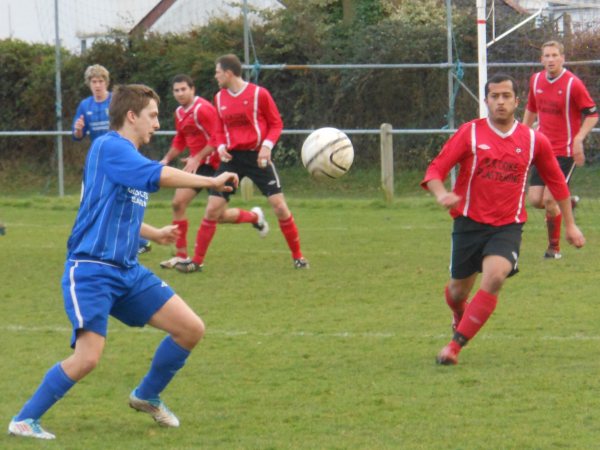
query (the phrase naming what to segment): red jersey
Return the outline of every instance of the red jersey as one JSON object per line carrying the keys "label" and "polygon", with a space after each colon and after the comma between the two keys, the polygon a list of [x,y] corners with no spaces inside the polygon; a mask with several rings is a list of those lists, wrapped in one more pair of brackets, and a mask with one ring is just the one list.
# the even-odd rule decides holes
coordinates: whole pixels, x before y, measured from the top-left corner
{"label": "red jersey", "polygon": [[220,120],[220,125],[217,132],[217,141],[219,145],[225,145],[228,151],[235,150],[243,150],[258,151],[264,145],[272,149],[280,137],[283,127],[283,123],[276,104],[267,89],[248,82],[243,89],[236,93],[226,89],[221,89],[216,95],[214,101]]}
{"label": "red jersey", "polygon": [[218,117],[215,109],[211,103],[201,97],[195,96],[193,103],[189,107],[184,109],[181,105],[177,108],[174,115],[175,121],[176,134],[172,141],[172,147],[181,152],[188,148],[192,157],[197,154],[208,145],[215,147],[215,151],[209,155],[203,163],[213,166],[216,170],[220,162],[219,156],[216,150],[215,131],[218,126]]}
{"label": "red jersey", "polygon": [[530,87],[526,109],[538,115],[538,129],[550,139],[555,156],[572,156],[572,147],[573,139],[579,131],[581,126],[583,111],[587,111],[589,116],[597,116],[594,102],[582,81],[568,70],[564,69],[558,77],[550,80],[544,71],[533,74],[530,80]]}
{"label": "red jersey", "polygon": [[465,216],[477,222],[495,226],[526,222],[525,195],[527,178],[531,164],[535,165],[555,199],[560,200],[569,197],[569,189],[547,138],[542,134],[516,121],[510,132],[504,133],[495,128],[486,118],[471,121],[461,126],[454,136],[448,140],[438,155],[430,164],[421,185],[426,189],[426,183],[433,179],[444,180],[449,172],[457,163],[461,165],[453,192],[462,198],[456,207],[449,210],[452,217]]}

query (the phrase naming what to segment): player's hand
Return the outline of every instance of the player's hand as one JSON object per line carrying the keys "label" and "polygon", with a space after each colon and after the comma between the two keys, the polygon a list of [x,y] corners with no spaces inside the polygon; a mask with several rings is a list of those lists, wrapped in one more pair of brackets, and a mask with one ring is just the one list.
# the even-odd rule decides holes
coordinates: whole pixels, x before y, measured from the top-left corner
{"label": "player's hand", "polygon": [[233,158],[231,154],[227,151],[227,149],[223,146],[224,147],[219,147],[218,151],[219,155],[221,161],[225,162],[229,162]]}
{"label": "player's hand", "polygon": [[581,167],[585,164],[585,156],[584,152],[583,143],[582,141],[578,139],[574,139],[573,144],[573,158],[576,165],[576,166]]}
{"label": "player's hand", "polygon": [[185,157],[187,158],[182,158],[181,161],[185,163],[185,165],[182,170],[190,173],[195,174],[199,167],[201,161],[199,160],[195,157]]}
{"label": "player's hand", "polygon": [[270,148],[266,146],[262,146],[258,154],[257,161],[258,166],[263,169],[267,167],[270,164],[271,160],[271,150]]}
{"label": "player's hand", "polygon": [[74,125],[74,134],[78,139],[83,137],[83,131],[85,124],[84,115],[80,115],[80,116],[76,121]]}
{"label": "player's hand", "polygon": [[170,162],[170,161],[165,158],[164,158],[160,160],[159,163],[165,166],[168,166]]}
{"label": "player's hand", "polygon": [[214,184],[213,188],[218,191],[223,192],[231,192],[238,187],[239,183],[239,178],[237,174],[230,172],[225,172],[214,178],[213,177]]}
{"label": "player's hand", "polygon": [[80,116],[75,123],[75,130],[78,131],[82,131],[85,125],[84,115],[80,115]]}
{"label": "player's hand", "polygon": [[177,225],[167,225],[157,230],[158,232],[154,238],[153,241],[161,245],[166,245],[175,243],[180,234],[180,232]]}
{"label": "player's hand", "polygon": [[565,237],[569,243],[577,248],[583,247],[585,243],[585,238],[583,234],[577,226],[574,224],[565,228]]}
{"label": "player's hand", "polygon": [[447,209],[449,209],[453,208],[458,204],[461,199],[461,197],[457,195],[453,192],[446,192],[437,197],[437,200],[438,204],[439,204]]}

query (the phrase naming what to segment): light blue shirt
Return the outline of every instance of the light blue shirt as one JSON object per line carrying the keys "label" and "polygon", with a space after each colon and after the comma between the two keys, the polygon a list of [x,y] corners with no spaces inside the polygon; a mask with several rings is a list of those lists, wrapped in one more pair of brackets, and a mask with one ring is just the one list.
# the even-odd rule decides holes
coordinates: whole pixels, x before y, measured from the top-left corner
{"label": "light blue shirt", "polygon": [[87,155],[84,169],[81,201],[78,213],[67,246],[67,258],[76,259],[89,259],[102,261],[128,268],[136,265],[140,230],[150,192],[158,191],[160,177],[163,166],[158,162],[149,160],[139,153],[131,141],[124,138],[115,131],[111,131],[94,141]]}

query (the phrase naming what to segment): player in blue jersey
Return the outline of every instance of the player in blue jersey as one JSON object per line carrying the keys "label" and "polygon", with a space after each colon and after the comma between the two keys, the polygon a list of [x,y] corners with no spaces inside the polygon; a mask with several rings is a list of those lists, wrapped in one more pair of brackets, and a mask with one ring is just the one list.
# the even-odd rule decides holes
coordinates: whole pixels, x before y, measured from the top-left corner
{"label": "player in blue jersey", "polygon": [[108,89],[110,82],[110,75],[108,69],[98,64],[87,67],[84,76],[86,85],[90,88],[92,95],[84,99],[79,103],[72,126],[72,136],[74,140],[80,141],[88,134],[92,142],[97,138],[109,131],[109,107],[111,99],[111,94]]}
{"label": "player in blue jersey", "polygon": [[[72,126],[72,138],[77,141],[81,141],[88,134],[92,142],[109,131],[109,107],[112,96],[108,89],[110,84],[110,73],[103,65],[96,64],[88,67],[84,74],[85,83],[90,89],[92,95],[86,98],[79,103]],[[145,253],[151,250],[151,245],[149,241],[142,238],[138,249],[139,254]]]}
{"label": "player in blue jersey", "polygon": [[195,175],[149,160],[138,152],[140,146],[148,143],[158,127],[158,95],[145,85],[128,85],[115,88],[110,108],[111,131],[95,140],[87,155],[84,171],[81,203],[67,246],[67,257],[62,283],[65,309],[73,328],[71,343],[74,350],[70,356],[52,367],[46,374],[37,390],[10,423],[9,434],[52,440],[54,435],[44,430],[39,423],[41,416],[75,384],[93,370],[99,361],[105,345],[109,314],[130,326],[150,325],[168,333],[157,349],[148,372],[129,396],[129,405],[134,409],[148,413],[162,426],[179,427],[179,420],[162,402],[160,395],[176,373],[183,366],[191,351],[204,335],[204,322],[169,286],[136,260],[139,235],[161,244],[173,243],[177,235],[176,227],[170,225],[159,229],[142,223],[149,192],[157,191],[161,187],[186,188],[209,188],[230,193],[238,184],[238,176],[228,172],[214,178]]}

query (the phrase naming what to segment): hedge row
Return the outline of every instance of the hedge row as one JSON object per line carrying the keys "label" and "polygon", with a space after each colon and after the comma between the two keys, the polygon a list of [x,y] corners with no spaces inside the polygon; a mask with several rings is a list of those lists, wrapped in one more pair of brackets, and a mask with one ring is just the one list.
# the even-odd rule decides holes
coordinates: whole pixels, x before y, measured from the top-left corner
{"label": "hedge row", "polygon": [[[320,0],[300,1],[287,1],[288,9],[263,14],[261,24],[252,26],[252,35],[258,71],[252,76],[271,90],[281,110],[286,129],[310,128],[328,125],[344,128],[377,128],[385,121],[397,128],[440,128],[448,124],[448,71],[438,69],[398,70],[365,69],[281,71],[260,70],[260,64],[437,63],[446,61],[446,20],[443,0],[424,0],[420,2],[393,2],[377,0],[359,0],[358,16],[350,26],[343,23],[339,2]],[[62,92],[64,125],[68,128],[79,100],[90,93],[83,82],[83,72],[89,64],[100,63],[110,70],[113,83],[141,82],[152,86],[161,96],[162,129],[172,129],[172,114],[176,104],[170,92],[170,80],[177,73],[188,73],[196,79],[197,93],[211,99],[217,88],[214,78],[214,61],[218,55],[231,52],[243,55],[242,19],[214,19],[207,25],[185,34],[149,35],[126,40],[118,37],[97,42],[82,56],[62,51]],[[0,44],[0,130],[55,130],[54,47],[3,39]],[[540,43],[556,36],[556,23],[545,23],[540,27],[525,27],[491,48],[488,61],[538,61]],[[455,57],[464,62],[476,61],[476,35],[473,2],[457,0],[453,15]],[[30,164],[47,165],[54,149],[47,139],[24,138],[20,139],[0,139],[0,170],[6,169],[8,160],[26,156]],[[420,169],[437,152],[444,136],[408,136],[395,139],[398,149],[397,165]],[[570,59],[595,59],[600,52],[600,38],[592,33],[579,33],[563,37]],[[454,117],[457,125],[477,115],[477,103],[461,88],[455,100]],[[360,165],[378,161],[378,140],[374,137],[354,137],[355,144],[361,152]],[[302,137],[283,137],[278,151],[281,162],[295,163]],[[578,67],[574,70],[583,78],[595,98],[600,99],[600,79],[590,67]],[[524,18],[509,9],[499,10],[497,20],[505,29]],[[522,98],[526,95],[528,77],[536,68],[504,69],[520,79]],[[81,165],[81,144],[73,144],[67,138],[67,164]],[[463,82],[477,93],[477,70],[464,68]],[[169,143],[163,139],[147,152],[161,154]]]}

